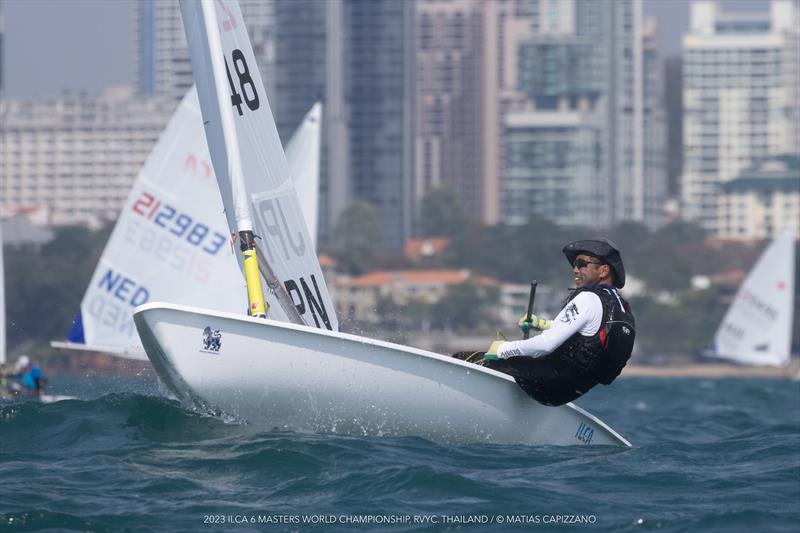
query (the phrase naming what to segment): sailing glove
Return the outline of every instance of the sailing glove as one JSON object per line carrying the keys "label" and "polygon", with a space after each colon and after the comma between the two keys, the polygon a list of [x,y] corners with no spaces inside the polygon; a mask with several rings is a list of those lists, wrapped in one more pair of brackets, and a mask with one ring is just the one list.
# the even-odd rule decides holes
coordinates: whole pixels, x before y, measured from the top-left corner
{"label": "sailing glove", "polygon": [[527,332],[533,329],[540,330],[542,331],[550,328],[553,322],[550,320],[543,319],[534,314],[532,314],[529,321],[527,318],[527,315],[523,315],[518,322],[518,326],[523,332]]}
{"label": "sailing glove", "polygon": [[490,360],[494,360],[498,359],[497,352],[501,344],[506,341],[500,340],[494,340],[486,352],[483,356],[484,359]]}

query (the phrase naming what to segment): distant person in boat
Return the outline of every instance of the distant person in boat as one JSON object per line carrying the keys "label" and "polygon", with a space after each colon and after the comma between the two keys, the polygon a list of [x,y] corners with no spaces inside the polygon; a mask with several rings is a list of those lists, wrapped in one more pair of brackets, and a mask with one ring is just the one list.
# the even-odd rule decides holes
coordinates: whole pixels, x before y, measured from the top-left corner
{"label": "distant person in boat", "polygon": [[14,394],[39,397],[44,391],[45,379],[41,369],[37,366],[32,364],[30,358],[26,355],[21,355],[17,360],[13,370],[7,376],[10,382],[9,390]]}
{"label": "distant person in boat", "polygon": [[559,314],[551,321],[532,315],[529,322],[524,316],[518,324],[523,331],[533,329],[543,331],[540,335],[524,340],[507,342],[495,341],[487,352],[459,352],[454,357],[503,372],[513,377],[522,389],[539,402],[548,405],[561,405],[579,397],[599,383],[610,384],[621,372],[631,355],[635,334],[635,321],[629,305],[617,292],[625,283],[625,271],[619,248],[612,242],[605,239],[579,240],[567,245],[562,250],[571,266],[576,288],[572,290]]}

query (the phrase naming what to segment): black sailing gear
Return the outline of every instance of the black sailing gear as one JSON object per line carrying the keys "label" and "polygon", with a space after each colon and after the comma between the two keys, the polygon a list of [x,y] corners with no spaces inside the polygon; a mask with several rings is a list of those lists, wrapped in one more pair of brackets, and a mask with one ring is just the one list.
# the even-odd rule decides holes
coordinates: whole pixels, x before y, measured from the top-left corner
{"label": "black sailing gear", "polygon": [[599,383],[608,385],[619,375],[631,356],[635,335],[635,320],[627,302],[621,298],[615,289],[607,285],[579,288],[567,299],[567,304],[580,293],[586,291],[593,292],[599,297],[603,307],[603,317],[600,327],[595,335],[586,337],[577,332],[551,353],[540,357],[516,356],[505,359],[482,361],[482,365],[508,374],[513,377],[521,388],[533,398],[546,405],[561,405],[577,398]]}

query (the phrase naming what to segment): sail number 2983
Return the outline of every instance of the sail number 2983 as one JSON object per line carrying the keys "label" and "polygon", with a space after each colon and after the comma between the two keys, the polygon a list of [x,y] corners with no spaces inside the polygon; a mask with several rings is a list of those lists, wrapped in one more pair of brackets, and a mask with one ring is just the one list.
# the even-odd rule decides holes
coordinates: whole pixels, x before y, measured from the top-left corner
{"label": "sail number 2983", "polygon": [[228,240],[226,236],[218,232],[212,230],[206,225],[196,221],[190,216],[177,210],[168,204],[164,203],[149,192],[143,191],[132,206],[132,210],[161,228],[195,246],[199,247],[205,252],[213,256],[217,254],[222,247]]}
{"label": "sail number 2983", "polygon": [[251,111],[258,110],[260,103],[259,98],[254,81],[251,75],[244,55],[240,49],[234,49],[231,55],[233,66],[238,79],[238,92],[232,76],[227,57],[224,57],[227,76],[231,90],[231,98],[232,106],[236,107],[240,116],[244,115],[242,107],[243,100]]}

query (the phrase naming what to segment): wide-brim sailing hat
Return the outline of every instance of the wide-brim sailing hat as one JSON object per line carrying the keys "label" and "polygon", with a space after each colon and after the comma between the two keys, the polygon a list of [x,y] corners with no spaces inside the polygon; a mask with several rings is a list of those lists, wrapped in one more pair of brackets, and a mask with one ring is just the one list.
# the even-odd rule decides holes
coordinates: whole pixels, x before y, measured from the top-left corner
{"label": "wide-brim sailing hat", "polygon": [[625,271],[620,252],[616,244],[609,240],[604,239],[592,239],[576,241],[566,245],[562,250],[571,265],[573,265],[578,255],[585,254],[595,257],[608,265],[611,269],[614,279],[614,286],[621,289],[625,284]]}

